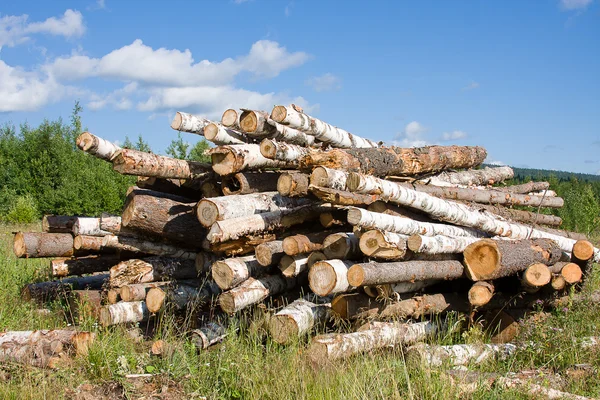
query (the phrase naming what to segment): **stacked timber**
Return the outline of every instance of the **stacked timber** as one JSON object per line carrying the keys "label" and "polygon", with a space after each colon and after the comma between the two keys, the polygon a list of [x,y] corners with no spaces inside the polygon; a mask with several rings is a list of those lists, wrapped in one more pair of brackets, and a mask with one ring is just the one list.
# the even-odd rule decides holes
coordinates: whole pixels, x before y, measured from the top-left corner
{"label": "stacked timber", "polygon": [[103,326],[146,321],[167,310],[182,314],[203,311],[220,317],[196,328],[189,336],[202,349],[216,342],[226,334],[224,318],[261,303],[284,304],[269,318],[266,328],[277,343],[287,343],[341,318],[364,324],[358,332],[335,333],[314,337],[308,352],[313,361],[331,360],[386,346],[410,344],[422,340],[444,328],[427,317],[448,312],[475,313],[514,307],[524,309],[540,299],[549,304],[571,286],[578,288],[593,262],[600,262],[600,252],[583,235],[558,229],[562,220],[546,211],[564,205],[545,181],[517,185],[504,184],[515,176],[511,167],[480,167],[487,155],[485,148],[468,146],[432,146],[416,148],[385,146],[310,116],[299,107],[278,105],[270,112],[242,108],[226,110],[220,123],[178,111],[170,127],[201,136],[217,145],[209,150],[210,164],[184,160],[122,148],[87,132],[77,139],[78,148],[111,164],[116,172],[138,176],[138,185],[129,189],[122,215],[94,217],[45,216],[42,231],[16,233],[13,250],[18,257],[50,257],[51,275],[59,280],[29,284],[22,293],[39,301],[78,296],[81,290],[94,291],[95,314]]}

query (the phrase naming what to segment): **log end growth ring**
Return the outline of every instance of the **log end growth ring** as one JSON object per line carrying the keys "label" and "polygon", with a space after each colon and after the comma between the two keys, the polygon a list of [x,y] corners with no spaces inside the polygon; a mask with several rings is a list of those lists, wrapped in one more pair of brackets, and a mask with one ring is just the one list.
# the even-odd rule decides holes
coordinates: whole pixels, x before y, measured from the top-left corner
{"label": "log end growth ring", "polygon": [[281,123],[282,122],[286,119],[287,115],[287,111],[285,106],[278,105],[273,108],[271,115],[271,119],[272,119],[277,122]]}
{"label": "log end growth ring", "polygon": [[482,239],[468,246],[464,251],[464,261],[468,278],[475,281],[488,279],[498,267],[500,265],[501,255],[494,241],[489,239]]}

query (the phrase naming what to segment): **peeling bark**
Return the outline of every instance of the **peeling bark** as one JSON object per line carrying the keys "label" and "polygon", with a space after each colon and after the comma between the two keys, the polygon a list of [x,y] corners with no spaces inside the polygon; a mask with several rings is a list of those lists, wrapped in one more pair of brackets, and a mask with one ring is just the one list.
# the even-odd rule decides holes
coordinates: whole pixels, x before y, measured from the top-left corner
{"label": "peeling bark", "polygon": [[500,183],[506,180],[512,179],[514,177],[514,173],[513,169],[507,166],[503,166],[499,167],[487,167],[477,170],[469,170],[457,172],[452,172],[444,171],[437,175],[419,180],[419,183],[437,186],[445,186],[449,187],[464,186],[483,186]]}
{"label": "peeling bark", "polygon": [[191,279],[199,277],[195,265],[195,260],[189,260],[161,257],[150,257],[142,260],[134,259],[121,262],[110,269],[110,287],[121,287],[125,285],[175,279]]}
{"label": "peeling bark", "polygon": [[275,314],[269,321],[269,332],[274,341],[281,344],[287,344],[310,331],[316,326],[323,324],[328,321],[331,315],[331,304],[316,304],[303,299],[298,299]]}
{"label": "peeling bark", "polygon": [[200,135],[204,135],[204,127],[212,122],[204,118],[200,117],[187,113],[181,112],[177,112],[171,124],[171,128],[175,130],[184,132],[197,134]]}
{"label": "peeling bark", "polygon": [[314,186],[333,189],[344,191],[348,190],[347,189],[346,182],[348,178],[348,173],[342,170],[340,170],[323,166],[319,166],[314,168],[310,176],[310,184]]}
{"label": "peeling bark", "polygon": [[88,132],[85,132],[77,137],[76,142],[77,147],[87,153],[106,161],[112,161],[115,156],[121,150],[121,147]]}
{"label": "peeling bark", "polygon": [[215,172],[220,175],[226,175],[248,170],[253,170],[265,168],[281,168],[294,169],[296,162],[291,163],[264,158],[260,152],[260,146],[257,144],[242,144],[244,145],[220,146],[210,150],[209,153],[212,159],[212,167]]}
{"label": "peeling bark", "polygon": [[203,163],[192,161],[181,160],[130,149],[123,149],[116,153],[112,161],[114,170],[122,174],[164,178],[195,179],[206,175],[210,170],[210,165]]}

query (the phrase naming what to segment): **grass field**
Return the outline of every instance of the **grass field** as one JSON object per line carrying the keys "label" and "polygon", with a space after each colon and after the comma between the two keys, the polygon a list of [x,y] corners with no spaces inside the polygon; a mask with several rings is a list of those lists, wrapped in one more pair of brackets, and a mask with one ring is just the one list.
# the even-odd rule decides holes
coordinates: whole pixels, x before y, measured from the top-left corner
{"label": "grass field", "polygon": [[[11,364],[0,365],[0,399],[104,398],[155,398],[170,399],[193,398],[238,399],[344,399],[365,398],[432,399],[465,398],[482,399],[530,398],[522,392],[483,387],[471,393],[464,392],[449,382],[443,369],[429,369],[419,365],[407,365],[400,349],[376,352],[315,369],[303,356],[308,338],[286,347],[271,342],[261,327],[261,309],[253,315],[241,315],[222,344],[200,354],[183,336],[187,322],[170,315],[162,315],[148,340],[139,341],[124,327],[101,328],[90,318],[85,316],[79,324],[84,328],[97,332],[98,336],[87,357],[77,357],[72,364],[55,371],[43,370]],[[542,384],[548,384],[555,373],[565,378],[561,390],[592,397],[600,397],[600,352],[593,349],[581,350],[573,346],[574,337],[600,336],[600,305],[591,303],[575,304],[542,315],[523,326],[518,339],[541,343],[535,350],[522,350],[510,359],[470,368],[477,371],[502,373],[510,371],[534,370]],[[65,327],[69,311],[61,301],[42,306],[22,301],[19,292],[25,283],[49,279],[48,260],[17,260],[12,254],[12,230],[38,230],[36,226],[0,226],[0,330],[51,329]],[[485,341],[486,337],[476,326],[462,332],[444,332],[434,341],[445,344]],[[166,358],[150,357],[149,350],[151,340],[163,338],[173,347]],[[125,374],[152,373],[156,376],[142,384],[126,379]],[[600,288],[600,274],[596,270],[584,289],[588,291]],[[576,364],[591,364],[591,373],[570,373]],[[144,334],[150,332],[149,325],[142,323],[139,327]],[[80,384],[89,384],[78,390]],[[50,310],[41,313],[40,308]]]}

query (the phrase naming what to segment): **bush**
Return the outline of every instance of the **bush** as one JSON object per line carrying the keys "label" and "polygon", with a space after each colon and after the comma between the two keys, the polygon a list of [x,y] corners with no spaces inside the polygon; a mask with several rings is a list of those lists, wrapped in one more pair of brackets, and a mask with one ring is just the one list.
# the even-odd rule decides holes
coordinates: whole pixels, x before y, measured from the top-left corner
{"label": "bush", "polygon": [[29,223],[34,222],[40,218],[39,212],[36,205],[35,201],[31,195],[27,194],[27,195],[17,197],[15,202],[11,208],[8,211],[3,219],[4,222],[17,223]]}

